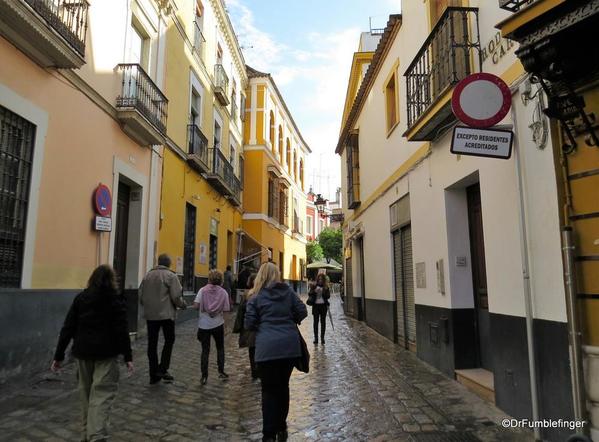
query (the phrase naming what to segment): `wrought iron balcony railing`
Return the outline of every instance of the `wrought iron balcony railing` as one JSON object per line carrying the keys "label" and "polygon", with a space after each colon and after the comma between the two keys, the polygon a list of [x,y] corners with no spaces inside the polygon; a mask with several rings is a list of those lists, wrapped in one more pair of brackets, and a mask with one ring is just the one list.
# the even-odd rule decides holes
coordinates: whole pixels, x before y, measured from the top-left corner
{"label": "wrought iron balcony railing", "polygon": [[194,21],[194,34],[193,49],[196,54],[201,58],[202,56],[202,52],[205,40],[202,33],[201,29],[197,22],[198,21]]}
{"label": "wrought iron balcony railing", "polygon": [[405,73],[407,92],[407,123],[409,131],[427,111],[448,89],[473,72],[473,65],[481,69],[481,59],[480,42],[478,26],[478,8],[448,7],[425,41]]}
{"label": "wrought iron balcony railing", "polygon": [[536,0],[499,0],[499,5],[501,9],[507,10],[511,12],[517,12],[523,7],[535,2]]}
{"label": "wrought iron balcony railing", "polygon": [[209,178],[213,178],[213,181],[216,181],[217,187],[227,196],[231,197],[236,204],[240,204],[241,186],[240,180],[235,175],[233,167],[218,147],[209,149],[209,153],[211,168]]}
{"label": "wrought iron balcony railing", "polygon": [[25,0],[26,3],[35,11],[59,34],[84,58],[85,53],[86,37],[89,3],[85,0]]}
{"label": "wrought iron balcony railing", "polygon": [[122,75],[121,92],[117,99],[117,108],[133,108],[140,112],[151,124],[163,134],[166,132],[167,111],[168,101],[167,99],[158,87],[139,64],[118,64],[117,69]]}
{"label": "wrought iron balcony railing", "polygon": [[216,64],[214,68],[214,82],[215,94],[217,98],[223,106],[229,105],[229,80],[224,68],[221,64]]}
{"label": "wrought iron balcony railing", "polygon": [[200,172],[207,172],[209,169],[209,163],[208,140],[197,125],[191,123],[188,127],[188,149],[189,159],[200,167]]}

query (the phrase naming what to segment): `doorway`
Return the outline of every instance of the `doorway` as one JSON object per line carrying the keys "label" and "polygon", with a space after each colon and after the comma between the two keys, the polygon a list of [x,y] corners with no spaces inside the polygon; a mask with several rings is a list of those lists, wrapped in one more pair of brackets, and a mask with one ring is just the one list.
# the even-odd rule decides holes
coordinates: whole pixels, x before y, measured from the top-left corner
{"label": "doorway", "polygon": [[212,269],[216,269],[218,264],[217,257],[218,236],[211,234],[209,238],[209,268]]}
{"label": "doorway", "polygon": [[113,267],[117,275],[119,291],[122,293],[125,287],[127,267],[127,257],[128,233],[131,187],[120,181],[118,185],[117,206],[117,212],[115,228],[115,238],[113,262]]}
{"label": "doorway", "polygon": [[195,261],[196,214],[196,207],[187,203],[186,208],[185,228],[184,237],[184,255],[183,278],[183,289],[187,291],[194,291]]}
{"label": "doorway", "polygon": [[493,371],[492,354],[490,343],[490,317],[488,305],[488,298],[486,272],[485,254],[480,184],[477,183],[466,188],[467,197],[469,232],[472,267],[473,290],[475,315],[477,365],[482,368]]}
{"label": "doorway", "polygon": [[350,315],[350,316],[354,316],[354,306],[352,274],[352,257],[345,259],[345,279],[344,292],[345,300],[344,304],[346,308],[346,313]]}
{"label": "doorway", "polygon": [[358,305],[358,320],[366,321],[366,304],[365,289],[364,252],[364,246],[363,237],[359,237],[357,240],[357,244],[359,261],[359,284],[360,302]]}
{"label": "doorway", "polygon": [[396,342],[405,348],[414,351],[416,347],[416,322],[415,305],[412,248],[411,225],[407,225],[392,232],[393,244],[394,274],[395,282],[396,318],[397,327]]}

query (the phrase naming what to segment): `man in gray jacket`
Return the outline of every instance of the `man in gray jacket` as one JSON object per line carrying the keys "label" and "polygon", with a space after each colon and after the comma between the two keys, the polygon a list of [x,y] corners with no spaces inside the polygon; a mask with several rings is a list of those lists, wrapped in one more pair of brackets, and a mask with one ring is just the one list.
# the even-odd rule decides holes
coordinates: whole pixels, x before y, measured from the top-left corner
{"label": "man in gray jacket", "polygon": [[[158,258],[158,265],[147,273],[142,282],[139,290],[140,302],[144,309],[144,316],[147,322],[148,342],[147,352],[149,363],[150,384],[155,384],[162,379],[166,381],[173,381],[174,379],[168,372],[173,347],[175,339],[175,319],[177,306],[183,310],[187,307],[182,295],[182,287],[176,274],[170,269],[171,263],[170,257],[162,253]],[[159,332],[162,327],[164,338],[164,343],[159,363],[157,351]]]}

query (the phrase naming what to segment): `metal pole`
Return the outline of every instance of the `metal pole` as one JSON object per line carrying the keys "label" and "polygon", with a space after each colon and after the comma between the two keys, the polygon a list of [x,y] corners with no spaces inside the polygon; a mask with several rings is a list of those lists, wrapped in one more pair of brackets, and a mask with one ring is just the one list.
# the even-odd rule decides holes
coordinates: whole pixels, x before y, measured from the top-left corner
{"label": "metal pole", "polygon": [[[533,330],[533,308],[530,279],[530,258],[528,248],[528,239],[527,235],[524,190],[521,166],[521,157],[519,148],[518,137],[516,136],[514,151],[516,157],[515,162],[517,178],[518,178],[518,188],[520,207],[519,221],[522,235],[521,244],[522,269],[523,277],[525,307],[529,372],[531,399],[533,421],[539,421],[539,413],[538,394],[535,349]],[[535,425],[534,430],[535,441],[542,441],[540,428]],[[517,128],[516,112],[512,106],[512,121]]]}
{"label": "metal pole", "polygon": [[581,421],[585,420],[586,408],[584,392],[583,359],[581,349],[581,334],[579,330],[579,324],[576,305],[576,294],[577,292],[574,261],[575,251],[572,228],[571,226],[565,226],[562,230],[562,235],[565,288],[566,294],[566,305],[568,321],[568,332],[569,336],[572,362],[571,367],[571,372],[573,388],[574,416],[576,421]]}

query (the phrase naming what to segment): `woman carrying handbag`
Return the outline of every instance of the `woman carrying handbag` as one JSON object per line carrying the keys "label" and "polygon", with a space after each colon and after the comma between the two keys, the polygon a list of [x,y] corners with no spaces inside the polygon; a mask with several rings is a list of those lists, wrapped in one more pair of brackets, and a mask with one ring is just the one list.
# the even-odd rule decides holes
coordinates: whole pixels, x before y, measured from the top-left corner
{"label": "woman carrying handbag", "polygon": [[287,441],[287,426],[286,422],[289,409],[289,380],[293,369],[302,358],[301,336],[297,326],[307,315],[307,310],[305,305],[288,285],[281,282],[279,269],[273,263],[264,263],[258,272],[252,290],[255,294],[247,303],[244,325],[247,330],[256,330],[256,350],[255,359],[261,381],[263,425],[263,441]]}
{"label": "woman carrying handbag", "polygon": [[325,344],[326,321],[327,311],[329,306],[330,290],[328,284],[326,275],[323,272],[317,275],[315,284],[311,285],[308,297],[307,304],[312,306],[314,337],[313,344],[318,344],[318,327],[319,321],[321,331],[320,335],[322,344]]}

